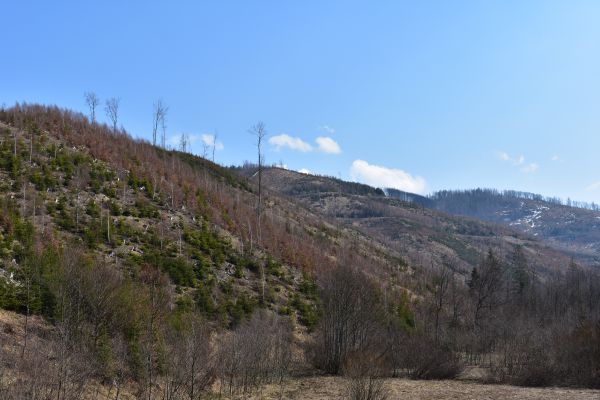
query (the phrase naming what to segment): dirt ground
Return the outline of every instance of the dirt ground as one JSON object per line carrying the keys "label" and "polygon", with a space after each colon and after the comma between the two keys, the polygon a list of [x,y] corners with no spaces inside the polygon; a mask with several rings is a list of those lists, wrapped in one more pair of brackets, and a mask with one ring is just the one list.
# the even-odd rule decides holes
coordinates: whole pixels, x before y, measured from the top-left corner
{"label": "dirt ground", "polygon": [[[477,383],[469,381],[415,381],[404,379],[389,379],[385,382],[390,393],[389,400],[448,400],[452,399],[469,400],[502,400],[506,399],[523,400],[600,400],[600,390],[553,388],[527,388],[503,385],[494,385]],[[287,381],[281,397],[278,387],[272,386],[266,387],[263,392],[247,398],[256,400],[260,399],[269,400],[281,399],[306,400],[345,399],[345,379],[333,377],[316,377],[314,378],[304,378]]]}

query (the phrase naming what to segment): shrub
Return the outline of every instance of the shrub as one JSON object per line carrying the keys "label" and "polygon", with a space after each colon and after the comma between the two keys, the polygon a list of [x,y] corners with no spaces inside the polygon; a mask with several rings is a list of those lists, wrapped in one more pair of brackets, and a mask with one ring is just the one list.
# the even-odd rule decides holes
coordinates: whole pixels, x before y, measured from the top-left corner
{"label": "shrub", "polygon": [[208,317],[213,317],[216,310],[216,306],[212,297],[211,289],[200,283],[195,293],[195,301],[199,312],[200,312]]}
{"label": "shrub", "polygon": [[319,320],[320,314],[318,307],[315,305],[302,300],[298,294],[294,294],[291,301],[291,305],[299,312],[300,322],[310,330],[313,330],[316,326]]}
{"label": "shrub", "polygon": [[396,344],[394,351],[391,355],[393,364],[395,369],[405,370],[410,378],[415,379],[451,379],[457,377],[464,369],[464,365],[459,355],[446,345],[441,343],[437,343],[425,333],[417,331],[400,331],[395,334],[398,335]]}
{"label": "shrub", "polygon": [[383,378],[388,369],[382,357],[376,354],[367,352],[357,352],[348,356],[345,361],[343,367],[343,372],[346,378],[346,384],[347,398],[351,400],[385,400],[389,398],[389,391]]}
{"label": "shrub", "polygon": [[157,263],[169,276],[175,284],[185,286],[193,286],[195,279],[195,274],[193,266],[182,257],[173,258],[165,257],[161,257],[160,262]]}
{"label": "shrub", "polygon": [[98,218],[100,216],[100,212],[101,210],[99,206],[94,200],[90,200],[87,205],[86,208],[86,213],[92,217],[94,218]]}
{"label": "shrub", "polygon": [[227,389],[230,394],[241,393],[247,394],[263,384],[270,383],[281,383],[288,374],[292,359],[291,347],[293,335],[290,322],[287,318],[275,315],[261,309],[252,315],[250,319],[240,324],[237,329],[225,338],[221,343],[218,355],[219,363],[218,376],[221,382],[222,387]]}
{"label": "shrub", "polygon": [[181,322],[176,328],[172,328],[168,335],[168,353],[166,365],[166,376],[167,384],[165,388],[165,398],[181,398],[180,390],[182,387],[188,399],[197,399],[201,393],[209,389],[216,377],[214,351],[210,331],[197,315],[189,312],[181,315]]}

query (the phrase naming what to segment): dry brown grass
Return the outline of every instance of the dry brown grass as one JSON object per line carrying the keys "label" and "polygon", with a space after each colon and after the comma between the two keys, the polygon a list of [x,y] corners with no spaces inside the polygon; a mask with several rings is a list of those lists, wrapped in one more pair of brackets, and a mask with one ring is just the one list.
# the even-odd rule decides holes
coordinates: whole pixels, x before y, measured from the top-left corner
{"label": "dry brown grass", "polygon": [[[529,388],[504,385],[494,385],[478,383],[470,381],[416,381],[404,379],[388,379],[386,383],[390,393],[390,400],[400,399],[405,400],[448,400],[452,399],[461,400],[479,400],[483,399],[490,400],[518,399],[531,400],[593,400],[600,400],[600,390],[554,388]],[[345,399],[345,383],[343,378],[333,377],[315,377],[290,380],[286,382],[282,397],[278,386],[266,386],[263,391],[247,399],[273,399],[306,400]]]}

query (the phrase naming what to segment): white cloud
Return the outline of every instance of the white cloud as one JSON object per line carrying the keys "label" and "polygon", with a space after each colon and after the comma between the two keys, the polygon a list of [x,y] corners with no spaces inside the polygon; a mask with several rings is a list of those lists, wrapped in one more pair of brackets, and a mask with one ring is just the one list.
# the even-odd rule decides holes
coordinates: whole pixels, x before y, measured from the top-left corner
{"label": "white cloud", "polygon": [[319,130],[324,131],[330,134],[334,134],[335,133],[335,129],[334,128],[327,125],[323,125],[318,127]]}
{"label": "white cloud", "polygon": [[521,155],[514,161],[514,165],[519,166],[519,165],[523,165],[525,163],[525,159],[523,155]]}
{"label": "white cloud", "polygon": [[497,153],[496,151],[497,158],[502,161],[508,162],[515,166],[523,165],[525,163],[525,159],[523,155],[521,155],[517,157],[512,157],[507,153],[502,151],[498,151]]}
{"label": "white cloud", "polygon": [[200,138],[201,140],[205,145],[210,147],[215,146],[215,151],[220,151],[224,149],[224,146],[222,142],[218,141],[215,144],[215,135],[211,134],[202,134]]}
{"label": "white cloud", "polygon": [[536,163],[526,163],[526,158],[522,155],[515,157],[511,157],[507,152],[500,151],[495,153],[498,159],[504,162],[510,163],[513,167],[519,167],[520,170],[525,173],[534,173],[539,169],[539,165]]}
{"label": "white cloud", "polygon": [[341,153],[341,149],[338,143],[330,137],[321,136],[316,138],[314,146],[297,137],[293,137],[287,134],[282,134],[271,137],[267,142],[278,151],[284,148],[288,148],[292,150],[303,152],[311,152],[316,151],[328,154],[337,154]]}
{"label": "white cloud", "polygon": [[562,159],[557,155],[555,155],[551,157],[551,161],[559,161]]}
{"label": "white cloud", "polygon": [[535,163],[529,163],[529,164],[522,167],[521,170],[522,172],[527,173],[531,173],[535,172],[539,169],[539,165]]}
{"label": "white cloud", "polygon": [[315,141],[318,145],[317,149],[322,152],[330,154],[337,154],[341,153],[341,149],[338,143],[329,137],[317,137]]}
{"label": "white cloud", "polygon": [[305,168],[301,168],[303,169],[298,170],[299,173],[308,174],[309,174],[309,175],[313,173],[309,170]]}
{"label": "white cloud", "polygon": [[600,189],[600,181],[597,181],[587,186],[586,189],[588,191],[595,191]]}
{"label": "white cloud", "polygon": [[278,150],[282,148],[287,147],[291,149],[303,152],[307,152],[312,151],[312,146],[302,140],[302,139],[285,134],[281,134],[276,136],[271,137],[268,142]]}
{"label": "white cloud", "polygon": [[370,164],[363,160],[355,160],[350,169],[350,175],[355,181],[359,181],[376,187],[385,188],[393,188],[413,193],[423,193],[425,189],[426,183],[424,179],[418,176],[414,177],[410,174],[402,170],[389,168]]}

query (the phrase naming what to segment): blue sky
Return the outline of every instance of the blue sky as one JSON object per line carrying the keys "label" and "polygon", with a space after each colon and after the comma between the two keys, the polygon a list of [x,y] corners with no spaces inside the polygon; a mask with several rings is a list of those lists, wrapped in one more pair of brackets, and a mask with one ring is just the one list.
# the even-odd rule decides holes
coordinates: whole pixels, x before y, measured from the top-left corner
{"label": "blue sky", "polygon": [[17,101],[40,102],[86,111],[82,92],[93,89],[103,100],[114,95],[121,98],[121,124],[135,136],[150,138],[153,102],[160,97],[170,106],[167,122],[169,136],[191,135],[196,153],[202,151],[201,138],[216,131],[223,146],[215,160],[227,166],[256,158],[248,128],[259,120],[266,122],[270,142],[264,151],[268,163],[282,163],[291,168],[427,193],[439,189],[485,187],[522,190],[600,203],[600,1],[530,1],[305,1],[121,2],[13,1],[4,3],[0,30],[3,40],[0,68],[0,103],[10,105]]}

